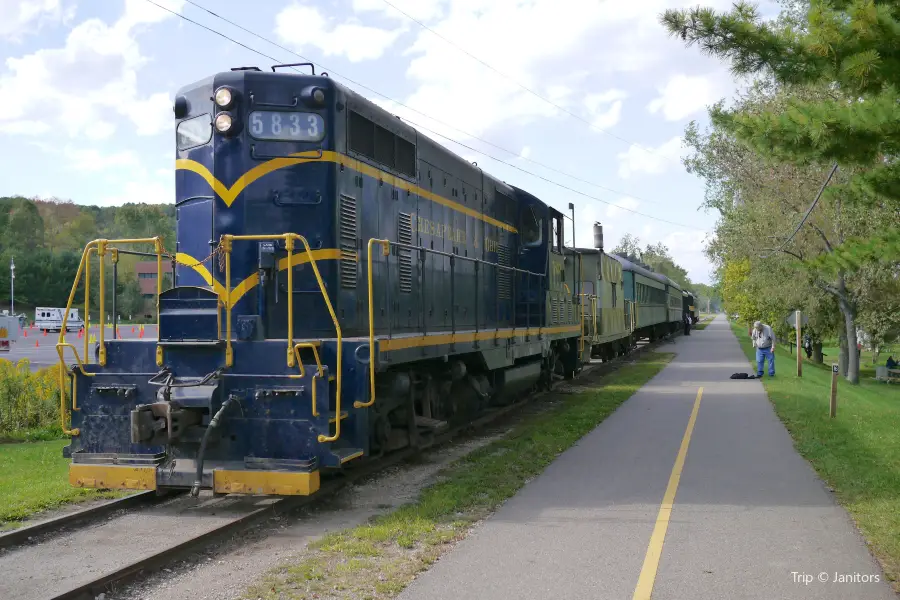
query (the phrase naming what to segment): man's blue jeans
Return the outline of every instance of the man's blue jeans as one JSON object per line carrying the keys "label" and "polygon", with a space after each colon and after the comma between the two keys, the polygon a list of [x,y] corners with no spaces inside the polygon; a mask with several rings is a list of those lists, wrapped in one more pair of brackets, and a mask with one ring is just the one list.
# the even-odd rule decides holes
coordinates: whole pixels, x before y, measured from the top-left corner
{"label": "man's blue jeans", "polygon": [[771,347],[767,348],[756,348],[757,370],[757,376],[762,377],[763,376],[765,360],[768,359],[769,363],[769,376],[775,376],[775,358]]}

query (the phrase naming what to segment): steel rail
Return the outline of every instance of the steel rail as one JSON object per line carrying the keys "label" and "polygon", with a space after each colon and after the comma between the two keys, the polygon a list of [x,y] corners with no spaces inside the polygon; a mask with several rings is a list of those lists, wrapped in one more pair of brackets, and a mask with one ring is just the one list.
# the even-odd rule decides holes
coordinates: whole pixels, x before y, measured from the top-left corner
{"label": "steel rail", "polygon": [[160,496],[154,491],[134,493],[126,497],[114,500],[95,506],[14,530],[4,534],[0,535],[0,549],[14,548],[24,544],[34,537],[52,533],[60,533],[63,528],[75,524],[85,524],[106,516],[115,511],[139,506],[155,504],[164,500],[170,499],[170,495]]}

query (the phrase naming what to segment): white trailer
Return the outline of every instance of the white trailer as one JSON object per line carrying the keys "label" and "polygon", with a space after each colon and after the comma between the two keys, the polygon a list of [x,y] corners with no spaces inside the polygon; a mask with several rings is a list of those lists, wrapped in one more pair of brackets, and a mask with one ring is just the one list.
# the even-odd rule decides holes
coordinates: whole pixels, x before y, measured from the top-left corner
{"label": "white trailer", "polygon": [[[61,331],[63,316],[65,313],[65,308],[45,307],[37,307],[35,310],[35,326],[42,331]],[[83,328],[84,324],[80,317],[77,309],[74,308],[69,310],[69,316],[66,325],[66,332],[77,331]]]}
{"label": "white trailer", "polygon": [[9,352],[12,343],[18,340],[19,326],[19,321],[17,317],[13,316],[0,315],[0,352]]}

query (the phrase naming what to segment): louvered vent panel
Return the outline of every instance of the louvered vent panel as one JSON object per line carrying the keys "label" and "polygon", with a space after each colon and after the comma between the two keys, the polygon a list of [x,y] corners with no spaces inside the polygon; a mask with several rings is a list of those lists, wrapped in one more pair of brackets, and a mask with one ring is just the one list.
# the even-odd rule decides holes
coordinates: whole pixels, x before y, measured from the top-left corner
{"label": "louvered vent panel", "polygon": [[339,231],[341,258],[340,263],[340,282],[342,288],[353,289],[357,288],[357,237],[357,204],[356,199],[342,194],[340,198]]}
{"label": "louvered vent panel", "polygon": [[[497,285],[498,289],[498,295],[500,299],[511,299],[511,290],[512,272],[505,269],[498,269],[498,281]],[[510,265],[510,253],[509,248],[503,245],[499,245],[497,252],[499,265],[509,267]]]}
{"label": "louvered vent panel", "polygon": [[559,324],[559,303],[558,298],[554,297],[551,301],[552,305],[552,314],[553,324]]}
{"label": "louvered vent panel", "polygon": [[[412,254],[410,250],[401,248],[398,251],[399,273],[399,286],[401,292],[410,293],[412,290]],[[413,241],[412,214],[399,212],[398,229],[398,242],[411,245]]]}

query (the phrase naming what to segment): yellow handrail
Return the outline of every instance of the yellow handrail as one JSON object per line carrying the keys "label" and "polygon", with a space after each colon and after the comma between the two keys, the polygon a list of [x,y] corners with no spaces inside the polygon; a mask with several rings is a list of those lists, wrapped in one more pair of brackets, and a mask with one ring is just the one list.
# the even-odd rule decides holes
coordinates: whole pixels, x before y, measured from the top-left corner
{"label": "yellow handrail", "polygon": [[91,377],[96,375],[93,373],[84,370],[84,365],[80,356],[78,355],[77,350],[74,345],[66,342],[56,344],[56,349],[62,364],[63,370],[67,371],[69,370],[64,363],[63,348],[68,347],[72,349],[78,366],[83,375]]}
{"label": "yellow handrail", "polygon": [[107,244],[107,240],[98,240],[97,253],[99,260],[99,286],[100,292],[99,309],[100,313],[99,326],[99,350],[98,361],[101,367],[106,365],[106,353],[104,337],[104,333],[105,326],[104,322],[105,312],[105,260]]}
{"label": "yellow handrail", "polygon": [[[233,365],[233,350],[231,344],[231,303],[230,299],[231,283],[231,263],[230,259],[231,251],[231,238],[223,235],[220,241],[219,247],[225,256],[225,282],[226,332],[225,337],[226,341],[225,366],[229,368]],[[289,315],[292,310],[292,304],[289,302]]]}
{"label": "yellow handrail", "polygon": [[376,358],[374,326],[374,298],[373,287],[374,283],[372,261],[372,249],[374,244],[380,244],[383,249],[383,255],[388,257],[390,250],[390,241],[385,239],[376,239],[374,238],[369,240],[367,247],[367,258],[368,304],[369,332],[369,362],[370,384],[370,399],[366,402],[354,401],[354,408],[366,408],[370,407],[374,404],[376,396],[375,389],[375,362]]}
{"label": "yellow handrail", "polygon": [[295,343],[293,350],[295,359],[300,369],[300,377],[305,377],[305,369],[300,358],[299,353],[299,348],[307,348],[312,350],[314,355],[314,359],[317,365],[319,376],[324,375],[323,367],[315,344],[308,342],[301,342],[296,344]]}
{"label": "yellow handrail", "polygon": [[583,293],[578,295],[581,297],[580,308],[581,306],[580,317],[580,323],[581,333],[579,342],[580,350],[580,354],[584,355],[583,354],[584,346],[584,339],[585,335],[584,328],[584,302],[587,295]]}
{"label": "yellow handrail", "polygon": [[[89,308],[90,280],[90,257],[95,248],[89,245],[86,249],[87,256],[85,264],[85,292],[84,296],[85,302],[85,311],[83,319],[84,327],[84,350],[85,358],[89,357],[89,333],[90,329]],[[60,341],[64,340],[63,332],[66,331],[67,320],[69,312],[69,307],[67,306],[63,318],[63,322],[60,333]]]}
{"label": "yellow handrail", "polygon": [[[226,278],[226,335],[226,366],[233,366],[233,352],[231,342],[231,294],[230,259],[233,241],[260,241],[284,239],[287,251],[288,291],[289,296],[288,309],[288,336],[287,363],[290,367],[294,366],[293,324],[293,280],[292,276],[293,266],[291,262],[294,241],[300,241],[308,258],[327,308],[335,326],[337,340],[336,399],[335,406],[337,415],[340,416],[342,373],[342,331],[311,249],[305,237],[294,233],[271,235],[222,235],[220,245],[225,256]],[[318,442],[323,443],[336,441],[340,435],[340,417],[335,422],[335,432],[333,436],[319,435]]]}
{"label": "yellow handrail", "polygon": [[75,373],[59,368],[59,384],[61,392],[60,411],[60,423],[62,431],[65,435],[76,436],[80,434],[80,428],[67,429],[66,424],[65,391],[65,383],[67,376],[71,376],[72,380],[73,405],[71,410],[76,411],[76,393],[77,386],[75,380]]}
{"label": "yellow handrail", "polygon": [[[91,376],[95,374],[87,372],[75,346],[65,341],[68,317],[73,304],[76,291],[83,275],[85,280],[85,306],[84,321],[85,325],[84,344],[85,359],[90,353],[89,341],[90,295],[90,258],[92,253],[96,253],[100,259],[100,307],[99,364],[104,367],[106,360],[106,353],[104,336],[105,280],[104,260],[109,244],[132,244],[153,243],[157,254],[158,277],[158,296],[162,289],[161,276],[162,254],[162,244],[159,237],[151,238],[131,238],[111,240],[99,239],[91,241],[85,246],[63,315],[59,336],[56,346],[61,366],[60,387],[61,418],[63,422],[63,432],[67,435],[78,435],[79,429],[66,430],[64,422],[65,418],[65,393],[64,376],[71,371],[66,367],[63,350],[66,346],[72,349],[82,375]],[[162,353],[158,346],[157,351],[157,364],[161,365]],[[75,382],[73,378],[73,408],[75,401]],[[157,307],[160,302],[157,295]]]}
{"label": "yellow handrail", "polygon": [[65,404],[65,379],[68,374],[72,379],[72,412],[77,411],[77,385],[75,372],[67,369],[64,363],[63,350],[66,346],[72,348],[74,354],[79,368],[82,373],[87,376],[94,376],[95,374],[85,371],[83,363],[74,345],[65,342],[56,346],[57,352],[60,358],[59,380],[60,392],[60,410],[61,428],[65,435],[78,435],[81,431],[77,428],[67,430],[65,422],[66,411]]}
{"label": "yellow handrail", "polygon": [[[156,301],[157,309],[157,342],[159,340],[160,306],[160,296],[162,292],[162,250],[163,252],[162,241],[156,236],[154,244],[154,249],[157,255],[157,297]],[[156,364],[161,367],[163,364],[163,351],[162,346],[157,343],[156,352]],[[175,277],[173,272],[173,278],[172,285],[175,286]]]}
{"label": "yellow handrail", "polygon": [[305,368],[299,355],[300,348],[308,348],[312,350],[318,370],[317,374],[313,376],[312,389],[312,416],[316,417],[320,415],[317,410],[316,391],[316,379],[320,378],[324,376],[324,370],[318,354],[318,350],[315,344],[308,342],[302,342],[294,345],[293,350],[297,364],[300,370],[300,374],[295,376],[290,376],[293,378],[301,378],[305,377]]}

